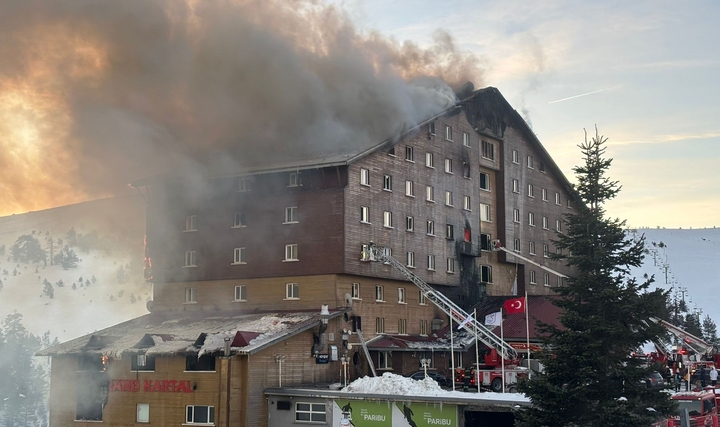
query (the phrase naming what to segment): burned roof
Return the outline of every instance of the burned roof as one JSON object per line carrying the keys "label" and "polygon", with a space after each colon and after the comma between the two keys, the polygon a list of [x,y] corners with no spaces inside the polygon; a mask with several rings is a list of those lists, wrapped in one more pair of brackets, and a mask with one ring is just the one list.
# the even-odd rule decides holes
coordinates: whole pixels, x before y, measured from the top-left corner
{"label": "burned roof", "polygon": [[[231,354],[250,354],[316,326],[322,319],[317,311],[275,312],[244,314],[233,312],[159,312],[151,313],[63,343],[52,346],[39,352],[38,356],[46,356],[88,353],[97,353],[114,358],[120,358],[125,354],[133,354],[142,353],[156,355],[197,354],[212,354],[222,352],[225,338],[231,339]],[[342,311],[330,312],[330,318],[340,316]]]}
{"label": "burned roof", "polygon": [[[373,350],[412,351],[449,351],[451,347],[451,342],[449,334],[449,325],[428,336],[418,335],[402,335],[386,334],[378,335],[367,342],[367,348]],[[452,347],[457,350],[470,348],[475,342],[475,337],[465,330],[454,330],[453,337]]]}

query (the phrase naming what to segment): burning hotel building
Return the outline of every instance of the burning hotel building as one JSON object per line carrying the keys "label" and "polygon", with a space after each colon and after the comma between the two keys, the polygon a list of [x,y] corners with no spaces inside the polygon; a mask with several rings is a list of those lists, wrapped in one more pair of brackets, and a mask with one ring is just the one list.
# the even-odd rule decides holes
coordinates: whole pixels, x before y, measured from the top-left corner
{"label": "burning hotel building", "polygon": [[[389,264],[361,261],[362,246],[374,242],[389,249],[391,255],[424,281],[468,311],[486,295],[547,295],[563,280],[509,253],[491,250],[493,241],[564,274],[568,268],[548,258],[554,234],[562,231],[562,215],[570,211],[571,186],[526,123],[494,87],[465,93],[457,104],[390,139],[308,157],[300,152],[291,160],[273,164],[273,155],[245,170],[219,170],[191,179],[165,175],[134,182],[147,197],[147,278],[154,284],[150,314],[46,349],[41,354],[52,356],[50,426],[92,426],[97,420],[116,427],[146,423],[165,425],[268,426],[267,388],[342,381],[344,372],[351,380],[369,373],[371,364],[380,372],[408,373],[420,369],[420,359],[430,359],[432,368],[442,371],[449,368],[448,317]],[[329,425],[328,407],[287,405],[291,419]]]}

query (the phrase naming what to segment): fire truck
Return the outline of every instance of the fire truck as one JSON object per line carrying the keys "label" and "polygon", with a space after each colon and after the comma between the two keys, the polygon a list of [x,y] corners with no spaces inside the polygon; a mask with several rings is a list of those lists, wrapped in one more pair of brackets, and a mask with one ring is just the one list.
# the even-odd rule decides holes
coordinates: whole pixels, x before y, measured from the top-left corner
{"label": "fire truck", "polygon": [[[471,376],[469,383],[476,388],[478,380],[480,385],[496,392],[502,392],[504,384],[506,389],[511,388],[518,378],[527,374],[527,369],[519,366],[518,353],[511,345],[504,341],[441,293],[436,291],[429,285],[392,257],[388,249],[371,242],[363,247],[361,261],[370,262],[382,262],[390,265],[419,288],[425,297],[450,317],[455,324],[461,325],[467,331],[490,349],[489,353],[484,357],[485,364],[474,370],[461,370],[454,373],[455,381],[463,384],[466,374]],[[504,363],[505,385],[503,382],[502,367]],[[462,371],[462,377],[457,376]]]}
{"label": "fire truck", "polygon": [[678,404],[678,414],[670,417],[669,419],[664,419],[653,424],[653,427],[682,427],[680,413],[687,409],[688,416],[691,426],[714,427],[718,427],[718,418],[717,397],[713,389],[709,389],[695,392],[683,392],[672,395],[672,400]]}

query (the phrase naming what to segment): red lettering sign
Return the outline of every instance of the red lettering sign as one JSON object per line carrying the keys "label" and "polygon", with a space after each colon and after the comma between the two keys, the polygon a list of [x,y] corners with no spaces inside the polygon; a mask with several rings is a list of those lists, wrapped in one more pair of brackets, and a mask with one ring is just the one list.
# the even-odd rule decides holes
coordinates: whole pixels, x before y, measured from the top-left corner
{"label": "red lettering sign", "polygon": [[[145,392],[158,392],[193,393],[194,391],[189,380],[143,380],[142,389]],[[130,392],[139,392],[141,389],[141,385],[140,380],[124,379],[116,379],[110,381],[109,391]]]}

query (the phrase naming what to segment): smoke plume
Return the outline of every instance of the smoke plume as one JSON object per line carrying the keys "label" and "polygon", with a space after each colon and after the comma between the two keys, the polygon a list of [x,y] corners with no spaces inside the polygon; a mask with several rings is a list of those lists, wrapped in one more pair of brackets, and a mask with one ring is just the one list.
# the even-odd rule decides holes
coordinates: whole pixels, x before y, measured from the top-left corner
{"label": "smoke plume", "polygon": [[342,10],[315,0],[247,0],[3,0],[0,9],[0,214],[39,209],[118,193],[133,179],[194,167],[248,167],[261,161],[291,159],[301,153],[335,153],[361,143],[379,142],[450,105],[455,99],[450,87],[472,80],[482,82],[478,58],[457,49],[448,33],[436,32],[434,45],[424,48],[357,29]]}

